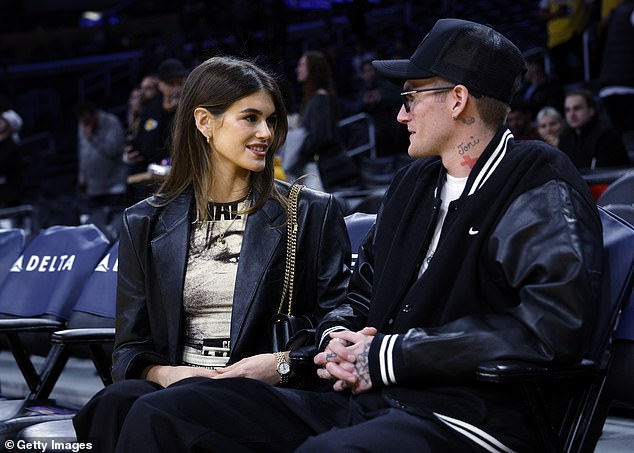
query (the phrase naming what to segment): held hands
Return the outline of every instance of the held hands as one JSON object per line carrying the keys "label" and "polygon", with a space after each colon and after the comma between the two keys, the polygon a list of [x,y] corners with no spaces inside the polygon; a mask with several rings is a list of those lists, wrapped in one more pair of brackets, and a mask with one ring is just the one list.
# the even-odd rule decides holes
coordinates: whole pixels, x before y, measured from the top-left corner
{"label": "held hands", "polygon": [[342,391],[348,388],[354,393],[363,393],[369,391],[372,387],[369,371],[368,356],[370,345],[377,332],[375,328],[367,327],[357,332],[345,331],[335,332],[329,335],[333,338],[329,343],[324,351],[316,355],[314,359],[315,364],[321,367],[316,371],[320,378],[335,381],[332,388],[336,391]]}

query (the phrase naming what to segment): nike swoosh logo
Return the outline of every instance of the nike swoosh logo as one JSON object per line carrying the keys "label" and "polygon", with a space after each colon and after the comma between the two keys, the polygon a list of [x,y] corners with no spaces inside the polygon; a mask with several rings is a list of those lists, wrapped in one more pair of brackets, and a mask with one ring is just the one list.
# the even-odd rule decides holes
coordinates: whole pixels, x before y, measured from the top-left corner
{"label": "nike swoosh logo", "polygon": [[474,230],[473,227],[471,227],[468,232],[469,235],[474,236],[478,234],[479,234],[479,230]]}

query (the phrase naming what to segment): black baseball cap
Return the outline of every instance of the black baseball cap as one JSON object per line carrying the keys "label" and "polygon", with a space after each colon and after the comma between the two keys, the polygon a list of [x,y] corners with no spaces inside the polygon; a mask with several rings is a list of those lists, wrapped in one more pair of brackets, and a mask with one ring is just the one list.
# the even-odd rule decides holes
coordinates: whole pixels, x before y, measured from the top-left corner
{"label": "black baseball cap", "polygon": [[188,71],[180,60],[172,58],[170,58],[161,62],[158,69],[158,78],[163,81],[175,78],[185,77],[188,75]]}
{"label": "black baseball cap", "polygon": [[475,95],[489,96],[509,104],[517,89],[516,80],[526,69],[524,58],[518,48],[509,40],[501,34],[487,26],[473,22],[459,19],[439,19],[423,39],[409,60],[377,60],[372,62],[377,71],[394,82],[402,84],[406,79],[421,79],[438,76],[457,84],[463,84]]}

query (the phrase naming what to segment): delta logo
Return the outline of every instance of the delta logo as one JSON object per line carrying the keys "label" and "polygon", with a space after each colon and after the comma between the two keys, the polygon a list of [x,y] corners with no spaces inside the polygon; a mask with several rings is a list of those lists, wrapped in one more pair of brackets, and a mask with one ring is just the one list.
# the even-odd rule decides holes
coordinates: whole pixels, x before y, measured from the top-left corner
{"label": "delta logo", "polygon": [[76,256],[77,255],[62,255],[58,256],[42,255],[43,256],[33,255],[29,257],[27,262],[24,265],[25,258],[22,254],[11,267],[10,272],[55,272],[72,271]]}
{"label": "delta logo", "polygon": [[109,271],[118,272],[118,257],[115,261],[112,266],[113,267],[109,267],[110,254],[107,254],[97,265],[94,270],[94,272],[107,272]]}

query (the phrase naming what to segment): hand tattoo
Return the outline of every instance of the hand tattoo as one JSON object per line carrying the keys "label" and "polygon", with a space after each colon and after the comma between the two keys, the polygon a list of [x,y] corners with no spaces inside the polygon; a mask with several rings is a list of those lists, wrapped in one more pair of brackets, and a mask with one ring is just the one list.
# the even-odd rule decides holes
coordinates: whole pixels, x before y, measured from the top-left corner
{"label": "hand tattoo", "polygon": [[354,364],[355,371],[361,381],[368,385],[371,384],[371,380],[369,370],[369,353],[371,342],[366,342],[363,346],[363,351],[357,354],[356,355],[356,360]]}

